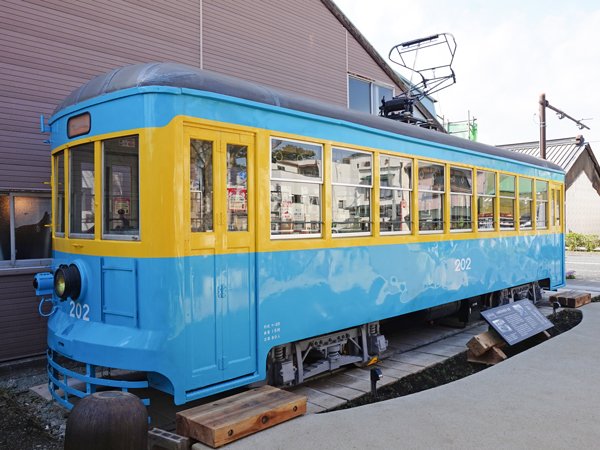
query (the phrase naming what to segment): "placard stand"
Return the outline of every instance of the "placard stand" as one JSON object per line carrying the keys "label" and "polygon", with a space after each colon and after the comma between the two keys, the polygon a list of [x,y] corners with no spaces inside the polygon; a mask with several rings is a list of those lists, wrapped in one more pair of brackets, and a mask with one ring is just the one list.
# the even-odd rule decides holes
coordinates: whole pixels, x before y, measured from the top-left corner
{"label": "placard stand", "polygon": [[469,361],[490,364],[495,364],[506,359],[508,355],[499,348],[507,345],[512,346],[526,339],[535,337],[540,342],[547,340],[551,336],[545,331],[554,325],[538,311],[530,300],[521,300],[481,312],[482,317],[489,323],[490,327],[489,331],[473,337],[467,344],[468,349],[467,356]]}

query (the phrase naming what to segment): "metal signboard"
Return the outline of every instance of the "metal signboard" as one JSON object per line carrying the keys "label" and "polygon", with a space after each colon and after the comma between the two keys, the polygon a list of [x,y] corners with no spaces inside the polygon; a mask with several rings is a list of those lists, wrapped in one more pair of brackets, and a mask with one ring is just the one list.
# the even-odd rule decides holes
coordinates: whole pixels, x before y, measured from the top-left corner
{"label": "metal signboard", "polygon": [[525,299],[484,311],[480,313],[484,318],[502,337],[509,345],[513,345],[535,335],[552,327],[553,325],[544,315],[540,313],[530,300]]}

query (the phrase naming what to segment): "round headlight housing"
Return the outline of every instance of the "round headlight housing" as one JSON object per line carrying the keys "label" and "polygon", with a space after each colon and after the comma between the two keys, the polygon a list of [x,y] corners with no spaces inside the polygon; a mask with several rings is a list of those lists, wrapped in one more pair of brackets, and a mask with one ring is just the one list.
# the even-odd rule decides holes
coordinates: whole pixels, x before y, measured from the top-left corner
{"label": "round headlight housing", "polygon": [[81,290],[81,275],[79,269],[74,263],[70,265],[62,265],[54,272],[54,290],[56,295],[63,301],[70,297],[74,301],[79,297]]}

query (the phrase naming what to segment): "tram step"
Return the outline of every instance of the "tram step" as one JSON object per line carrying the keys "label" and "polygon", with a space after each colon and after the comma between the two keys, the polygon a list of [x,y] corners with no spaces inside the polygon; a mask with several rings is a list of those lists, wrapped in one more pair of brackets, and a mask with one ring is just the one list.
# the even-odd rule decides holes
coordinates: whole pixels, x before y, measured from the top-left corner
{"label": "tram step", "polygon": [[214,448],[218,447],[306,413],[306,398],[302,396],[267,385],[220,400],[215,403],[210,403],[176,413],[176,427],[178,435],[190,437]]}

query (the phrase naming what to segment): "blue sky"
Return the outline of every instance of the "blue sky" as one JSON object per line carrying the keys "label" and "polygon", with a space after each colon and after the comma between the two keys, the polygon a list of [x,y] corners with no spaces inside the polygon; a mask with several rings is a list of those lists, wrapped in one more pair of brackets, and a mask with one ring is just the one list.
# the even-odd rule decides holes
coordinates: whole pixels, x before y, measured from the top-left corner
{"label": "blue sky", "polygon": [[511,1],[460,0],[452,2],[428,0],[412,1],[400,0],[333,0],[386,60],[390,49],[399,43],[438,33],[451,33],[458,44],[453,66],[458,83],[433,96],[438,100],[438,114],[451,121],[466,120],[469,111],[479,124],[479,141],[495,145],[539,140],[538,98],[543,92],[551,104],[578,119],[594,118],[583,122],[592,130],[581,130],[567,119],[559,120],[554,112],[547,111],[547,139],[555,139],[582,134],[600,156],[600,1],[583,0],[567,1]]}

